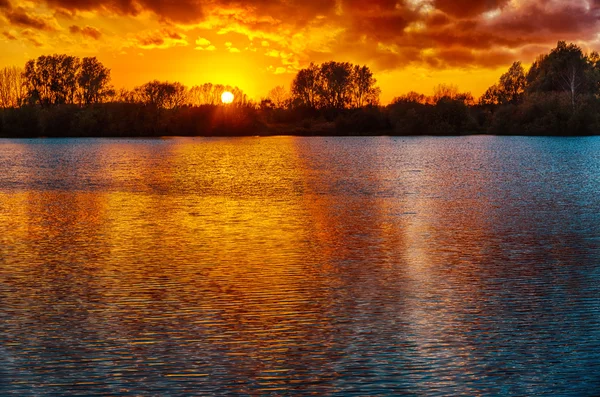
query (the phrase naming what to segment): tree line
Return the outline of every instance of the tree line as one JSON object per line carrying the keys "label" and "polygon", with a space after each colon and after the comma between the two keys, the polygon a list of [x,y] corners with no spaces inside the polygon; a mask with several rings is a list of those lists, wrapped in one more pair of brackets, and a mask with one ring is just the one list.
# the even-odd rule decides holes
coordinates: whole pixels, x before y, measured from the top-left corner
{"label": "tree line", "polygon": [[243,91],[237,87],[209,83],[189,88],[178,82],[151,81],[130,90],[123,88],[117,91],[111,84],[110,69],[106,68],[96,57],[80,58],[63,54],[43,56],[28,61],[23,69],[16,67],[6,67],[0,71],[0,108],[15,108],[25,106],[35,106],[48,107],[60,105],[78,105],[83,106],[110,102],[131,103],[138,103],[166,109],[172,109],[185,106],[216,105],[221,104],[221,94],[227,90],[234,94],[234,105],[246,105],[251,102]]}
{"label": "tree line", "polygon": [[[240,88],[208,83],[189,88],[178,82],[152,81],[134,88],[115,90],[111,84],[110,70],[94,57],[81,59],[66,55],[42,56],[27,62],[24,69],[6,68],[0,71],[0,124],[0,136],[67,136],[90,135],[110,136],[145,135],[245,135],[268,134],[323,135],[351,134],[436,135],[476,134],[571,135],[596,134],[600,129],[600,57],[597,52],[586,54],[579,46],[561,41],[547,54],[540,55],[527,71],[520,62],[515,62],[479,99],[451,84],[441,84],[435,87],[432,95],[410,92],[394,99],[389,106],[379,105],[380,89],[370,67],[334,61],[310,65],[297,73],[289,88],[278,86],[271,90],[265,98],[255,104]],[[235,99],[233,106],[221,106],[221,93],[231,90]]]}

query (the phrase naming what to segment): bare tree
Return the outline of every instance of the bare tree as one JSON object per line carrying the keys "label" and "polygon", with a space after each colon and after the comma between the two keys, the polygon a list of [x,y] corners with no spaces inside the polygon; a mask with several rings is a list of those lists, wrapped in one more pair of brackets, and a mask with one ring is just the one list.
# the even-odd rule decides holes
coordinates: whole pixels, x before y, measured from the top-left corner
{"label": "bare tree", "polygon": [[451,84],[445,84],[441,83],[434,87],[434,91],[432,99],[434,103],[438,103],[441,99],[448,99],[452,100],[456,99],[459,94],[459,90],[457,85]]}
{"label": "bare tree", "polygon": [[278,86],[269,91],[267,97],[272,104],[274,108],[285,108],[289,102],[290,95],[286,89],[282,86]]}
{"label": "bare tree", "polygon": [[187,92],[187,88],[180,83],[161,82],[157,80],[155,80],[135,88],[134,90],[136,101],[159,108],[170,109],[181,107],[185,104],[187,100],[186,96]]}
{"label": "bare tree", "polygon": [[6,67],[0,70],[0,108],[17,107],[21,105],[25,96],[25,92],[23,74],[23,69],[16,67]]}

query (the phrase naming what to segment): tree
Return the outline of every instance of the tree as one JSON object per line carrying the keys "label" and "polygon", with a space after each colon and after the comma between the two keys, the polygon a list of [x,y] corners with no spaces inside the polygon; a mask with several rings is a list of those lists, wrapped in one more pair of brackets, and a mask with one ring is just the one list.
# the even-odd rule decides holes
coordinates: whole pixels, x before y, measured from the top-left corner
{"label": "tree", "polygon": [[266,98],[272,106],[272,107],[281,109],[286,107],[288,105],[290,96],[286,89],[282,86],[278,86],[270,90]]}
{"label": "tree", "polygon": [[291,96],[294,103],[313,108],[342,109],[350,107],[359,108],[369,105],[378,105],[381,90],[375,85],[377,81],[368,67],[356,65],[346,62],[329,61],[320,65],[310,64],[308,68],[300,70],[293,81],[291,89]]}
{"label": "tree", "polygon": [[474,105],[474,98],[470,92],[460,92],[458,86],[453,84],[445,84],[441,83],[434,87],[434,93],[429,102],[436,104],[443,100],[450,101],[456,101],[461,102],[466,105]]}
{"label": "tree", "polygon": [[483,105],[494,105],[498,104],[502,105],[511,104],[518,104],[523,101],[525,90],[527,86],[527,80],[524,69],[520,62],[514,62],[506,73],[501,76],[498,83],[488,88],[488,90],[481,96],[479,103]]}
{"label": "tree", "polygon": [[12,108],[20,106],[25,96],[23,76],[23,70],[16,67],[4,67],[0,72],[0,108]]}
{"label": "tree", "polygon": [[351,79],[351,93],[352,91],[351,104],[353,108],[361,108],[366,105],[377,105],[379,102],[380,88],[374,85],[378,82],[373,76],[373,74],[367,66],[360,66],[356,65],[352,68]]}
{"label": "tree", "polygon": [[64,55],[39,56],[36,60],[31,60],[26,63],[25,70],[23,76],[27,90],[28,101],[33,104],[38,103],[44,106],[60,104],[74,104],[75,98],[78,87],[77,81],[81,64],[79,58],[62,54]]}
{"label": "tree", "polygon": [[507,72],[500,77],[499,86],[500,103],[505,104],[517,104],[522,102],[527,82],[524,69],[520,62],[514,62]]}
{"label": "tree", "polygon": [[312,62],[308,68],[300,70],[295,77],[292,83],[292,89],[291,87],[292,96],[296,99],[303,105],[312,108],[316,108],[319,103],[319,90],[320,68]]}
{"label": "tree", "polygon": [[101,103],[106,98],[111,95],[114,95],[114,90],[109,86],[110,80],[110,70],[102,65],[95,56],[90,58],[83,58],[81,65],[81,69],[79,73],[77,81],[81,91],[82,100],[84,104],[89,105],[93,103]]}
{"label": "tree", "polygon": [[540,56],[532,65],[527,75],[528,87],[528,93],[541,92],[567,92],[570,98],[572,109],[575,110],[577,97],[582,94],[586,94],[593,95],[598,94],[600,77],[596,71],[597,65],[597,60],[593,55],[589,57],[582,51],[580,47],[574,44],[567,44],[563,41],[559,41],[556,47],[547,55]]}
{"label": "tree", "polygon": [[447,99],[454,100],[459,94],[459,90],[457,85],[451,84],[442,84],[435,85],[434,92],[432,99],[433,103],[438,103],[443,99]]}
{"label": "tree", "polygon": [[158,108],[164,108],[169,109],[181,107],[186,103],[186,98],[187,88],[180,83],[161,82],[157,80],[154,80],[134,89],[138,101],[148,105],[154,106]]}
{"label": "tree", "polygon": [[429,99],[426,95],[413,91],[411,91],[406,94],[395,98],[392,100],[392,104],[407,103],[412,103],[425,104],[429,103]]}
{"label": "tree", "polygon": [[500,104],[500,90],[497,84],[494,84],[486,90],[486,92],[480,97],[479,102],[480,105],[496,105]]}
{"label": "tree", "polygon": [[352,89],[352,65],[347,62],[340,62],[330,61],[321,65],[319,74],[320,76],[318,88],[319,95],[325,108],[342,109],[346,107],[350,104]]}

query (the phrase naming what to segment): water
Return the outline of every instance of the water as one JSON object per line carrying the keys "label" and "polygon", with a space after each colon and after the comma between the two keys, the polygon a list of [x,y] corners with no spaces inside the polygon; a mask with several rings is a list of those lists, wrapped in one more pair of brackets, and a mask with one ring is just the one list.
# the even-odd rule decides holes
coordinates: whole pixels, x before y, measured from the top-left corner
{"label": "water", "polygon": [[506,395],[593,396],[600,385],[600,139],[493,137],[437,138],[277,138],[128,140],[0,140],[0,395],[30,396],[87,395],[337,395],[341,396],[392,395]]}

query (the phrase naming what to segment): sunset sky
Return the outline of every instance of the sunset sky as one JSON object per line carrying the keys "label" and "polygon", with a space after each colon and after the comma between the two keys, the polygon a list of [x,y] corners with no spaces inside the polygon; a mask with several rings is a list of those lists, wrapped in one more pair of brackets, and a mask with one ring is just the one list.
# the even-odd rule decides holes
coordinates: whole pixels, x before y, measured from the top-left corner
{"label": "sunset sky", "polygon": [[112,70],[113,85],[130,88],[153,79],[179,81],[189,86],[209,82],[240,86],[250,97],[258,99],[278,84],[288,87],[295,73],[312,61],[318,63],[329,60],[344,61],[369,65],[374,72],[382,89],[382,102],[387,103],[395,96],[414,90],[428,94],[437,83],[454,83],[478,97],[514,60],[530,63],[538,54],[547,52],[560,40],[574,41],[587,51],[600,48],[600,0],[301,0],[256,0],[252,1],[210,0],[0,0],[0,66],[23,66],[26,60],[45,54],[64,53],[81,56],[95,56]]}

